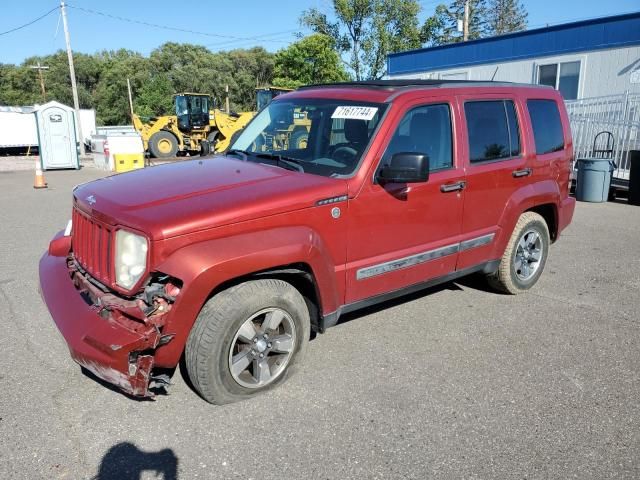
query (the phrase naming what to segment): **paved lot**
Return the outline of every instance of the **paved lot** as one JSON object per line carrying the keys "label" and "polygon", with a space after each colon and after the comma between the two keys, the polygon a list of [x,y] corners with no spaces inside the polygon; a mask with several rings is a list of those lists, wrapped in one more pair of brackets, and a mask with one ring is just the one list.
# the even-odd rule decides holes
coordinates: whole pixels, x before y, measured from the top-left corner
{"label": "paved lot", "polygon": [[579,204],[574,223],[552,250],[545,274],[534,291],[514,298],[483,291],[480,283],[467,280],[354,316],[311,342],[308,355],[297,376],[282,387],[255,400],[217,408],[202,401],[176,372],[170,394],[151,402],[134,401],[86,377],[73,362],[37,292],[37,261],[52,235],[64,226],[70,214],[71,186],[101,175],[88,167],[78,172],[47,173],[48,191],[33,191],[31,172],[0,173],[0,353],[0,479],[81,479],[178,478],[246,479],[439,478],[640,478],[640,208],[619,204]]}

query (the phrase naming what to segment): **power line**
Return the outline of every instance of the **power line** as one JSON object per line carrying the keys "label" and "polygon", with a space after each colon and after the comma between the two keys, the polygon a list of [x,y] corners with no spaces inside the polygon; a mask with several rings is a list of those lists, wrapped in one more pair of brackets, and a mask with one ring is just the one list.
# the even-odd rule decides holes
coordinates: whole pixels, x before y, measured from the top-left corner
{"label": "power line", "polygon": [[[127,18],[120,16],[94,10],[69,4],[66,4],[67,7],[84,12],[109,18],[125,22],[137,24],[155,28],[193,34],[225,39],[232,39],[240,41],[253,40],[259,40],[261,36],[249,37],[241,37],[225,34],[218,34],[187,29],[158,24]],[[276,32],[271,35],[274,35],[288,32]]]}
{"label": "power line", "polygon": [[55,11],[59,9],[58,5],[41,16],[27,23],[9,30],[2,32],[0,32],[0,36],[8,34],[19,30],[27,27],[41,20],[49,15]]}
{"label": "power line", "polygon": [[261,35],[257,37],[249,39],[245,41],[229,40],[221,42],[217,42],[210,44],[204,45],[207,47],[216,47],[223,46],[231,44],[244,43],[247,41],[274,42],[279,42],[286,43],[290,41],[286,37],[278,38],[264,38],[267,37],[276,37],[281,35],[290,34],[300,31],[300,29],[294,29],[289,31],[277,32],[273,32],[275,33]]}

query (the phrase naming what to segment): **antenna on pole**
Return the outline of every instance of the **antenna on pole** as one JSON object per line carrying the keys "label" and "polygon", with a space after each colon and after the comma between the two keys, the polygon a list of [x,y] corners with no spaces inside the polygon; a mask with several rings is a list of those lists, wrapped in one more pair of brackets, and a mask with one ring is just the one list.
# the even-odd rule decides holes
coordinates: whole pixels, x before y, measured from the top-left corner
{"label": "antenna on pole", "polygon": [[72,52],[70,42],[70,38],[66,13],[65,5],[64,1],[60,1],[60,6],[63,23],[69,67],[72,90],[75,114],[76,116],[76,123],[78,130],[78,134],[80,141],[80,152],[82,156],[86,155],[84,140],[80,118],[80,111],[74,65]]}
{"label": "antenna on pole", "polygon": [[30,66],[29,68],[36,70],[37,70],[43,99],[43,103],[46,103],[46,92],[44,78],[43,74],[43,70],[48,70],[49,68],[50,67],[41,65],[39,61],[38,60],[38,64]]}

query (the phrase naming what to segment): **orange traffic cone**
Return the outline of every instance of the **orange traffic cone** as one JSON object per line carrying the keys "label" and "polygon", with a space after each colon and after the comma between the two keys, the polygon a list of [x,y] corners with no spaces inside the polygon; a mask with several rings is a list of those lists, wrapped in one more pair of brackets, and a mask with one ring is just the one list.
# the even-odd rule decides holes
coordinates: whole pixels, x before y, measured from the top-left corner
{"label": "orange traffic cone", "polygon": [[37,189],[41,189],[49,187],[45,181],[45,180],[43,172],[41,168],[40,160],[38,157],[36,160],[36,165],[34,185],[33,188]]}

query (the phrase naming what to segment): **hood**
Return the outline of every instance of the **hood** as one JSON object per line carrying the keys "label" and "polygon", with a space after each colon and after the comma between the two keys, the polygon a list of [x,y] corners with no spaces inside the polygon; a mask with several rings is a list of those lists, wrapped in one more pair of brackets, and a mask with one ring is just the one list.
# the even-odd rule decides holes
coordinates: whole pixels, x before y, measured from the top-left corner
{"label": "hood", "polygon": [[74,191],[74,202],[77,207],[109,224],[127,226],[145,233],[155,240],[164,239],[205,229],[314,206],[317,200],[347,194],[347,181],[291,171],[276,167],[220,156],[211,158],[172,163],[107,177],[78,186]]}

